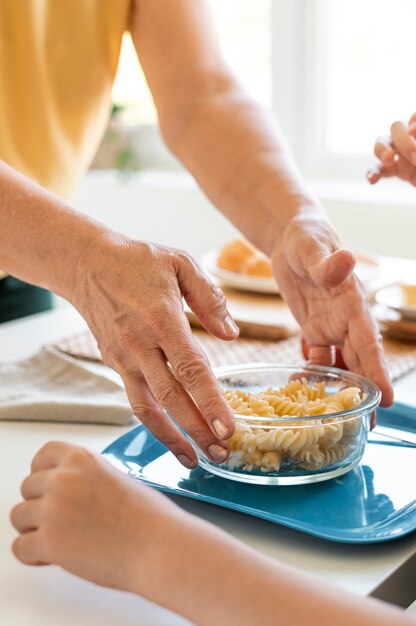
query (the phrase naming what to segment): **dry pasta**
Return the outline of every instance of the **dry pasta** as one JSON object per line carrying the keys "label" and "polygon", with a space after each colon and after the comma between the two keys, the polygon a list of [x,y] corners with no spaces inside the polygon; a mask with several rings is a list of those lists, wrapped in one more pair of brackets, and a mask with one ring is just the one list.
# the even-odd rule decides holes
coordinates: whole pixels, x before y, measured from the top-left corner
{"label": "dry pasta", "polygon": [[[306,378],[292,381],[278,389],[268,388],[263,391],[252,393],[241,390],[228,390],[223,393],[230,407],[237,416],[254,416],[250,423],[237,421],[235,433],[230,440],[231,455],[228,464],[230,469],[241,468],[247,471],[255,469],[264,472],[278,471],[282,463],[287,459],[306,469],[318,470],[346,458],[351,450],[351,443],[361,430],[361,416],[353,417],[346,421],[337,416],[329,416],[357,406],[362,402],[359,389],[355,387],[345,388],[334,394],[327,394],[324,383],[308,384]],[[284,418],[315,416],[317,419],[300,420],[294,424]],[[272,416],[273,422],[266,419]],[[276,424],[276,417],[281,418]]]}

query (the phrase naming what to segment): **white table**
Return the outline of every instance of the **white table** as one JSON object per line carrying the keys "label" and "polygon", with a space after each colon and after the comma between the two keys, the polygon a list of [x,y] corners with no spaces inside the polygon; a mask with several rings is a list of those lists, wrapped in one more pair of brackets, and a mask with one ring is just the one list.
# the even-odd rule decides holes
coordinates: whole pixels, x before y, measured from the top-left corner
{"label": "white table", "polygon": [[[19,485],[28,472],[31,458],[41,445],[52,439],[60,439],[80,444],[98,451],[125,432],[126,428],[113,426],[45,423],[2,422],[0,429],[0,625],[11,626],[127,626],[183,626],[189,622],[148,602],[128,594],[99,588],[55,568],[30,568],[17,563],[10,551],[10,545],[15,535],[8,518],[9,509],[19,500]],[[261,551],[331,581],[340,587],[364,596],[371,594],[384,583],[377,594],[398,603],[411,573],[416,570],[416,538],[415,534],[391,543],[368,546],[355,546],[338,544],[316,539],[298,532],[237,513],[198,502],[178,500],[188,510],[204,517]],[[86,325],[76,311],[67,305],[54,311],[0,325],[0,361],[14,361],[33,355],[41,345],[82,330]],[[397,387],[400,399],[414,395],[416,372],[403,379]]]}

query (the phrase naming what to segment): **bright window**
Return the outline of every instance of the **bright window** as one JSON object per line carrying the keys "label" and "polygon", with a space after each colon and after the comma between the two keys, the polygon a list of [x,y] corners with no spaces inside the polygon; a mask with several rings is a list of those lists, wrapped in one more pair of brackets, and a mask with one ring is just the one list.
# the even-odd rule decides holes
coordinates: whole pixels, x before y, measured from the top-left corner
{"label": "bright window", "polygon": [[[264,105],[271,107],[271,32],[270,25],[272,0],[209,0],[215,19],[223,50],[228,62],[246,88]],[[156,124],[156,112],[142,71],[140,67],[130,35],[124,34],[118,70],[112,94],[114,104],[128,105],[130,110],[127,116],[141,124]]]}
{"label": "bright window", "polygon": [[416,93],[414,77],[416,56],[415,26],[416,22],[416,3],[412,0],[339,0],[326,2],[327,15],[325,44],[326,104],[327,108],[326,147],[331,152],[341,154],[367,154],[378,134],[387,133],[391,122],[397,119],[408,119],[416,106]]}
{"label": "bright window", "polygon": [[365,170],[373,161],[372,148],[377,135],[388,134],[391,123],[397,119],[408,119],[416,106],[416,91],[413,84],[414,62],[416,58],[416,39],[413,32],[416,21],[416,3],[411,0],[288,0],[277,0],[273,5],[273,79],[274,107],[305,174],[323,177],[363,177]]}
{"label": "bright window", "polygon": [[112,99],[114,104],[127,107],[126,113],[129,122],[140,124],[157,124],[157,117],[151,94],[148,88],[143,72],[139,63],[133,43],[129,34],[125,33],[123,37],[118,69],[112,92]]}
{"label": "bright window", "polygon": [[272,99],[271,44],[272,32],[270,27],[273,0],[208,0],[214,15],[224,54],[229,64],[243,84],[256,99],[267,107],[271,106]]}

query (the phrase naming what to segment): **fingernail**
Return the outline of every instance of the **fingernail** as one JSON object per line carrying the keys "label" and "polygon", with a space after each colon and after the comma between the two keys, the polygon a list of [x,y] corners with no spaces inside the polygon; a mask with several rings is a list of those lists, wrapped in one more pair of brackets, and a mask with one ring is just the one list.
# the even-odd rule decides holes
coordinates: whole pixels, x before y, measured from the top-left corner
{"label": "fingernail", "polygon": [[225,448],[217,444],[211,444],[208,448],[209,453],[210,455],[215,461],[220,462],[224,461],[228,456],[228,450]]}
{"label": "fingernail", "polygon": [[219,418],[216,418],[213,422],[213,426],[216,433],[219,439],[226,439],[228,434],[229,430],[228,426]]}
{"label": "fingernail", "polygon": [[180,463],[189,469],[191,469],[195,467],[195,462],[190,459],[189,457],[184,454],[179,454],[181,455],[176,456]]}
{"label": "fingernail", "polygon": [[412,164],[416,166],[416,151],[410,154],[410,160]]}
{"label": "fingernail", "polygon": [[377,182],[373,180],[377,175],[377,171],[374,169],[372,169],[367,172],[366,176],[370,183]]}
{"label": "fingernail", "polygon": [[239,333],[239,329],[237,325],[230,315],[229,315],[225,318],[224,322],[224,326],[227,333],[227,334],[231,335],[235,335]]}
{"label": "fingernail", "polygon": [[380,155],[380,159],[383,161],[390,161],[393,155],[391,151],[389,150],[383,150]]}

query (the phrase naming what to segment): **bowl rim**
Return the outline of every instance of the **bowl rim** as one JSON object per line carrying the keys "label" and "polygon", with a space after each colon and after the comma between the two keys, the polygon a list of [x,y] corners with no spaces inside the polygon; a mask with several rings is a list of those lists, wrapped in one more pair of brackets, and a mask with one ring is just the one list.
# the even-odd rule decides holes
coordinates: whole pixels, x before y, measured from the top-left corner
{"label": "bowl rim", "polygon": [[354,407],[339,412],[327,414],[327,417],[323,415],[299,416],[274,416],[243,415],[233,412],[236,419],[242,421],[255,419],[256,421],[273,422],[277,425],[284,419],[286,426],[281,426],[287,428],[287,422],[293,423],[309,421],[312,422],[317,420],[337,418],[344,418],[353,417],[357,412],[372,411],[379,405],[382,397],[381,391],[378,386],[369,379],[359,374],[338,368],[325,366],[302,364],[293,364],[258,362],[251,362],[238,365],[222,366],[213,368],[213,372],[219,382],[219,377],[228,374],[242,373],[254,370],[278,370],[282,371],[286,370],[295,372],[300,370],[312,373],[329,375],[335,379],[343,378],[358,383],[366,389],[367,396],[362,403]]}

